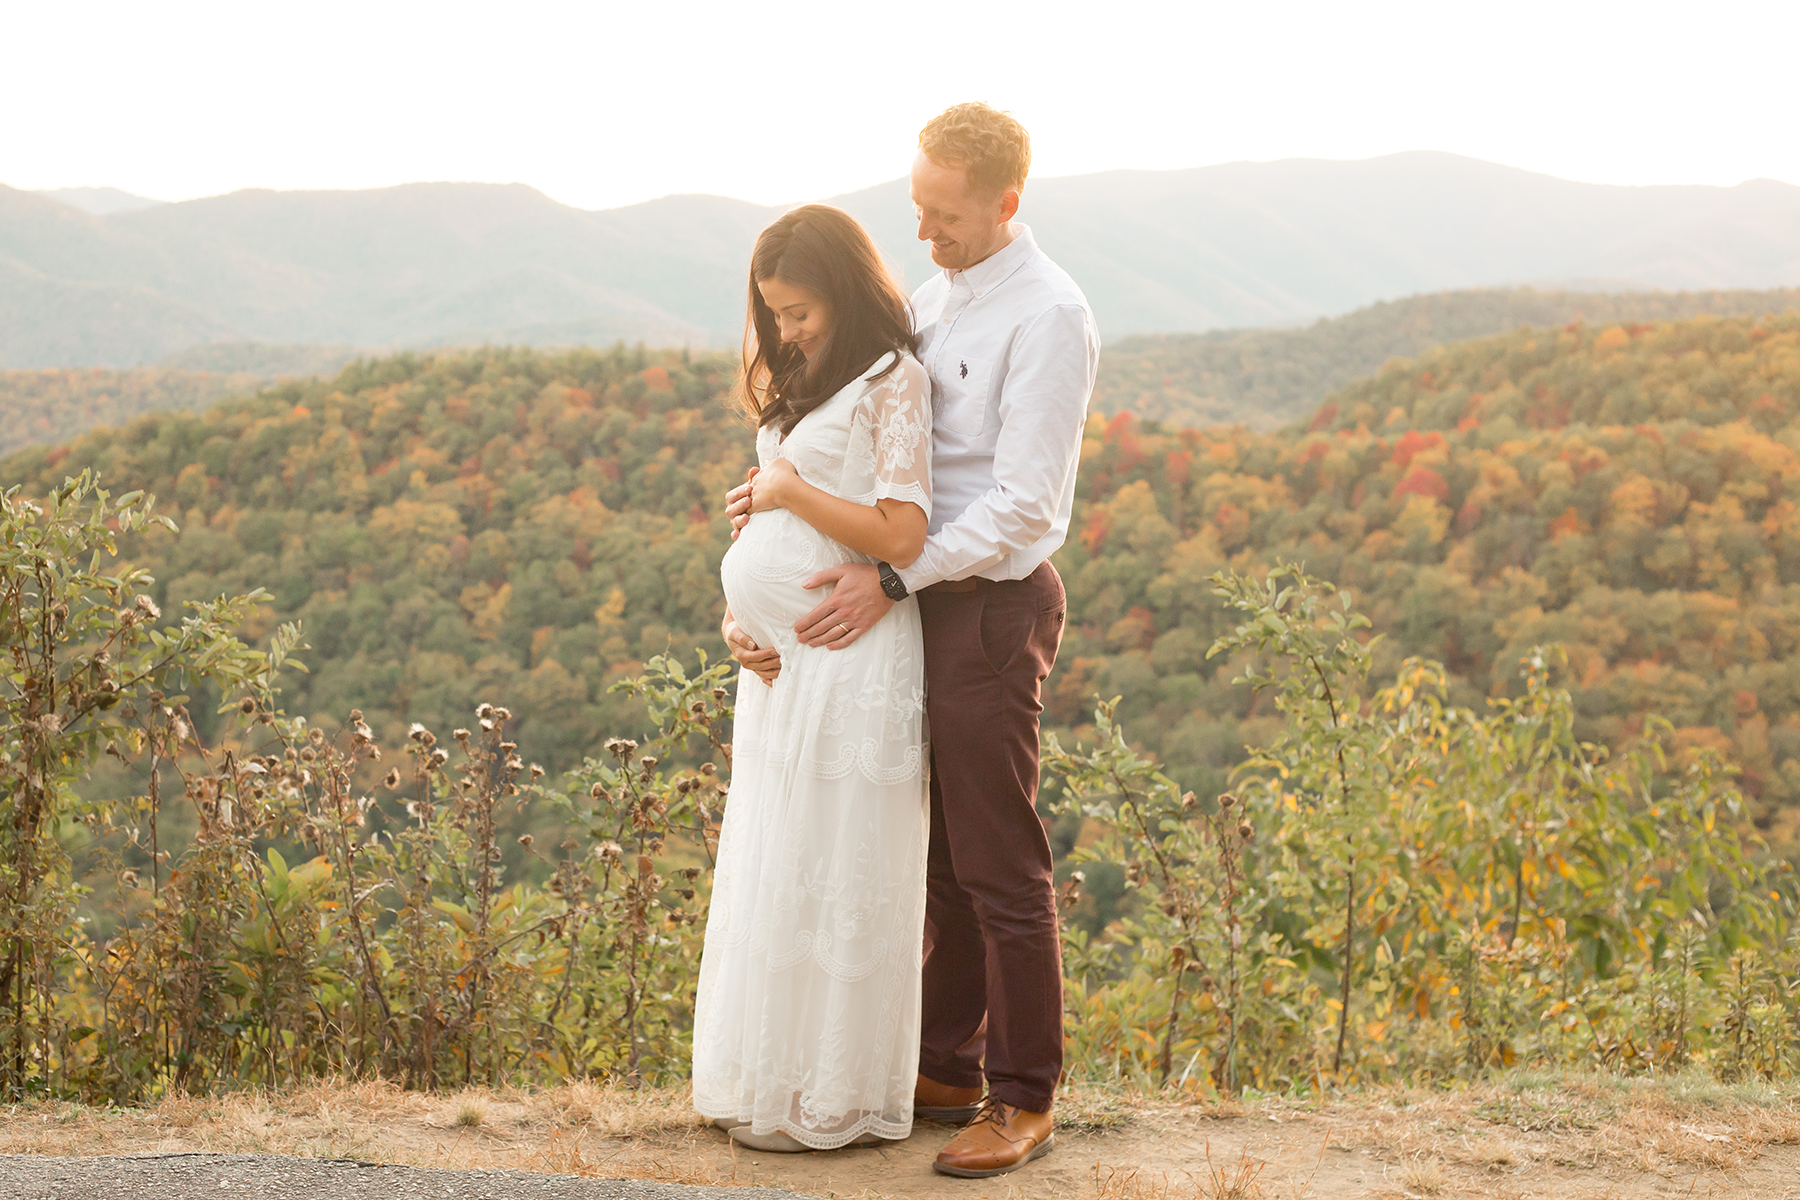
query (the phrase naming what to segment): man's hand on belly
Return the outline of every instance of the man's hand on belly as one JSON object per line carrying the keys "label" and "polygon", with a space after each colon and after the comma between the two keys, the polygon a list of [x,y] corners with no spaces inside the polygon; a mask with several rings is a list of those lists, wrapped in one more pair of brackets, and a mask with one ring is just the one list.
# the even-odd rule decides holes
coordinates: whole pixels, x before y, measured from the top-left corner
{"label": "man's hand on belly", "polygon": [[878,569],[874,565],[856,563],[830,568],[815,574],[802,583],[808,591],[835,583],[832,594],[794,625],[795,630],[802,644],[840,650],[850,645],[888,613],[894,602],[882,591]]}
{"label": "man's hand on belly", "polygon": [[781,666],[779,654],[775,649],[762,649],[728,614],[723,623],[721,631],[729,651],[744,669],[756,674],[766,685],[772,685],[780,673]]}

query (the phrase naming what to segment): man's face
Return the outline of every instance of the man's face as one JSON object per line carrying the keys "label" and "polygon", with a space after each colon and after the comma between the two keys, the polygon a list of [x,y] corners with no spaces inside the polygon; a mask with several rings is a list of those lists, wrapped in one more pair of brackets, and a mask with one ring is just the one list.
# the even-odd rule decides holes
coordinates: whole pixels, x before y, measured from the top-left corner
{"label": "man's face", "polygon": [[991,196],[970,187],[965,168],[938,165],[921,152],[915,159],[911,174],[911,194],[919,224],[918,239],[931,242],[931,259],[941,267],[957,271],[976,265],[1007,244],[1006,228],[1019,207],[1019,192],[1010,189]]}

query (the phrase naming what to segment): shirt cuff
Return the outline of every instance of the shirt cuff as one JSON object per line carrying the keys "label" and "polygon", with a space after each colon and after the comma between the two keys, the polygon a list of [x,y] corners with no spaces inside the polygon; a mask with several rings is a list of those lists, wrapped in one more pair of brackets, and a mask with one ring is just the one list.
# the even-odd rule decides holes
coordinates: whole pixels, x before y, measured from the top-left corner
{"label": "shirt cuff", "polygon": [[922,555],[906,568],[893,568],[907,588],[909,594],[914,594],[942,580],[943,576],[935,572],[926,555]]}

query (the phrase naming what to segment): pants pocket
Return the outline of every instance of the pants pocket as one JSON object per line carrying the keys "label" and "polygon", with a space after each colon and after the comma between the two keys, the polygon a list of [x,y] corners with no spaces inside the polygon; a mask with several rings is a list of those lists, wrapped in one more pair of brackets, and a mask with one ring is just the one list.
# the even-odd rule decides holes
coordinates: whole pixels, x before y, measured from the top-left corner
{"label": "pants pocket", "polygon": [[990,591],[984,595],[979,628],[982,653],[990,668],[997,673],[1005,673],[1028,648],[1038,621],[1038,616],[1029,604],[1009,603]]}

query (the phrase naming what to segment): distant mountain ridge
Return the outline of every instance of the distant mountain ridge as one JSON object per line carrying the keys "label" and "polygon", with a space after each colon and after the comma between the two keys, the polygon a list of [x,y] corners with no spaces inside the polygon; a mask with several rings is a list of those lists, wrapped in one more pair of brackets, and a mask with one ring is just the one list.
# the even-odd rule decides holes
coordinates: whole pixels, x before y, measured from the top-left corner
{"label": "distant mountain ridge", "polygon": [[1107,415],[1128,411],[1140,417],[1193,428],[1241,423],[1263,432],[1308,419],[1328,394],[1382,369],[1390,360],[1436,353],[1446,345],[1530,327],[1557,327],[1576,322],[1594,326],[1686,320],[1700,316],[1756,316],[1800,310],[1800,289],[1616,293],[1498,288],[1437,293],[1380,303],[1300,328],[1214,331],[1210,333],[1139,335],[1105,345],[1092,410]]}
{"label": "distant mountain ridge", "polygon": [[[1203,427],[1238,425],[1265,432],[1308,420],[1328,394],[1406,357],[1430,361],[1450,343],[1532,327],[1551,331],[1574,322],[1596,326],[1655,323],[1701,316],[1728,317],[1800,310],[1800,290],[1607,294],[1520,289],[1452,291],[1381,303],[1301,328],[1134,336],[1109,343],[1103,349],[1092,411],[1111,418],[1124,411],[1173,426]],[[216,342],[169,355],[148,368],[0,369],[0,456],[28,446],[63,443],[97,426],[122,427],[147,412],[199,409],[230,394],[257,391],[282,377],[330,376],[367,353],[354,346]]]}
{"label": "distant mountain ridge", "polygon": [[[474,342],[733,345],[740,332],[745,263],[756,232],[782,209],[717,197],[678,196],[596,213],[564,206],[523,185],[420,183],[362,192],[243,192],[96,217],[42,194],[0,187],[0,366],[139,365],[206,342],[334,343],[373,347],[432,346]],[[1353,162],[1293,160],[1157,172],[1124,171],[1033,181],[1022,214],[1042,246],[1085,287],[1105,336],[1301,323],[1388,298],[1444,289],[1596,278],[1641,288],[1764,288],[1800,284],[1800,188],[1764,180],[1735,186],[1623,188],[1570,182],[1453,155],[1419,152]],[[914,286],[932,269],[915,235],[904,179],[833,199],[863,222]]]}
{"label": "distant mountain ridge", "polygon": [[113,187],[71,187],[56,189],[46,189],[41,193],[83,211],[96,215],[110,215],[114,213],[136,211],[160,205],[163,201],[141,196]]}

